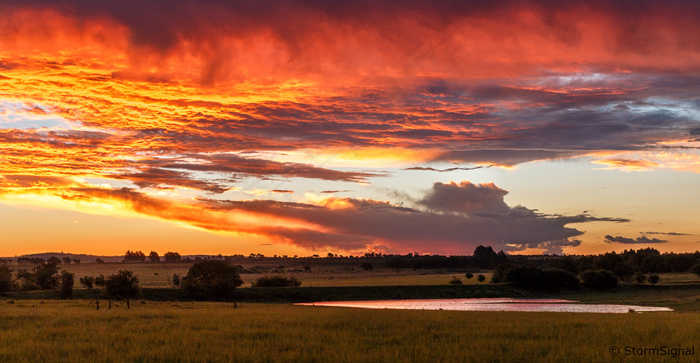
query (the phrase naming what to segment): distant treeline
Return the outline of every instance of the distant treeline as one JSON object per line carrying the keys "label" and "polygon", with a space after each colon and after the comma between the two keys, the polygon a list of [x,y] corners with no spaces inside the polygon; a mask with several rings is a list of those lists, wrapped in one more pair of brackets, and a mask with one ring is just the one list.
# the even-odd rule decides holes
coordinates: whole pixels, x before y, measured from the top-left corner
{"label": "distant treeline", "polygon": [[490,247],[478,246],[475,250],[473,256],[453,256],[431,255],[422,255],[410,253],[406,255],[388,255],[384,257],[386,267],[395,268],[426,269],[461,268],[475,268],[492,269],[501,264],[508,263],[509,257],[502,251],[497,253]]}

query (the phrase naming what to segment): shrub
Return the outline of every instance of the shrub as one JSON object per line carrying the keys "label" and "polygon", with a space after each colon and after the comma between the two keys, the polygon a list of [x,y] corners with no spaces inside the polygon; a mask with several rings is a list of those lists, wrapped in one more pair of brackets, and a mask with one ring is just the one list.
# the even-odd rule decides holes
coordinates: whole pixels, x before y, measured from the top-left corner
{"label": "shrub", "polygon": [[22,280],[19,284],[19,290],[22,291],[29,291],[40,290],[41,288],[39,285],[32,281],[26,280]]}
{"label": "shrub", "polygon": [[6,292],[11,290],[12,286],[12,277],[11,273],[12,271],[5,265],[0,265],[0,295]]}
{"label": "shrub", "polygon": [[659,282],[660,278],[658,275],[654,274],[648,276],[648,282],[653,285],[654,285]]}
{"label": "shrub", "polygon": [[463,283],[461,279],[456,276],[453,276],[449,283],[453,285],[462,285]]}
{"label": "shrub", "polygon": [[485,276],[481,274],[477,275],[477,281],[480,282],[484,282],[485,280]]}
{"label": "shrub", "polygon": [[594,289],[599,290],[612,289],[616,288],[618,284],[618,280],[616,276],[611,272],[606,270],[588,270],[582,272],[579,276],[584,286]]}
{"label": "shrub", "polygon": [[365,262],[366,263],[362,263],[360,267],[364,270],[369,271],[373,271],[373,265],[371,263]]}
{"label": "shrub", "polygon": [[192,265],[187,274],[181,281],[181,285],[188,297],[201,300],[210,299],[225,299],[233,297],[234,289],[240,286],[243,282],[236,267],[223,261],[213,260],[203,260]]}
{"label": "shrub", "polygon": [[699,276],[700,276],[700,262],[695,264],[690,267],[689,272],[693,273]]}
{"label": "shrub", "polygon": [[295,277],[287,277],[276,275],[274,276],[266,276],[259,278],[256,282],[252,284],[252,287],[296,287],[301,285],[301,281]]}
{"label": "shrub", "polygon": [[171,281],[173,286],[180,287],[181,283],[181,280],[179,275],[177,274],[173,274],[172,279]]}
{"label": "shrub", "polygon": [[576,275],[566,270],[556,268],[544,269],[532,266],[515,266],[505,271],[505,276],[504,280],[522,288],[537,290],[545,290],[574,289],[578,288],[580,283]]}
{"label": "shrub", "polygon": [[468,279],[470,279],[474,277],[473,273],[469,272],[465,274],[465,277]]}
{"label": "shrub", "polygon": [[633,277],[635,282],[640,285],[645,283],[647,279],[647,276],[641,272],[636,272]]}

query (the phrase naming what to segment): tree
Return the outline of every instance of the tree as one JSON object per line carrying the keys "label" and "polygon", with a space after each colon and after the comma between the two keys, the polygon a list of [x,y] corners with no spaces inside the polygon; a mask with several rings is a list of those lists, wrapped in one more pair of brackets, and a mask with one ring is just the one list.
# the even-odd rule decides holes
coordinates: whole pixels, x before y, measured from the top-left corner
{"label": "tree", "polygon": [[52,256],[46,261],[47,263],[57,265],[61,263],[61,259],[58,258],[54,256]]}
{"label": "tree", "polygon": [[84,276],[79,279],[79,281],[84,287],[88,289],[94,289],[95,277],[89,276]]}
{"label": "tree", "polygon": [[164,254],[165,262],[180,262],[181,260],[181,256],[180,254],[176,252],[171,252],[169,251]]}
{"label": "tree", "polygon": [[157,252],[153,251],[151,251],[148,257],[150,262],[155,263],[160,262],[160,257]]}
{"label": "tree", "polygon": [[95,286],[102,287],[104,287],[106,284],[106,278],[104,277],[105,276],[101,274],[96,277],[95,278],[94,282]]}
{"label": "tree", "polygon": [[177,274],[173,274],[172,279],[172,285],[178,287],[181,285],[181,280],[179,275]]}
{"label": "tree", "polygon": [[456,276],[453,276],[449,283],[453,285],[462,285],[463,283],[461,279]]}
{"label": "tree", "polygon": [[70,257],[63,257],[62,260],[63,263],[66,264],[70,264],[72,260],[71,259]]}
{"label": "tree", "polygon": [[371,263],[365,262],[363,263],[362,263],[360,267],[364,270],[367,271],[373,271],[373,265]]}
{"label": "tree", "polygon": [[31,276],[36,284],[42,289],[48,290],[57,288],[59,284],[59,279],[58,268],[55,264],[49,263],[45,263],[34,267]]}
{"label": "tree", "polygon": [[127,250],[124,257],[123,261],[126,262],[145,262],[146,258],[145,254],[141,251],[133,251]]}
{"label": "tree", "polygon": [[654,274],[648,276],[648,282],[653,285],[654,285],[659,282],[660,278],[658,275]]}
{"label": "tree", "polygon": [[182,287],[190,298],[199,299],[225,299],[233,297],[235,289],[240,286],[243,282],[235,266],[230,265],[224,261],[209,260],[205,260],[193,264],[184,278],[181,284]]}
{"label": "tree", "polygon": [[140,292],[138,284],[139,279],[129,270],[123,270],[115,274],[110,276],[105,279],[105,288],[108,296],[117,299],[126,299],[127,304],[127,308],[130,308],[130,299],[138,296]]}
{"label": "tree", "polygon": [[700,276],[700,262],[695,264],[690,267],[689,272],[693,273],[699,276]]}
{"label": "tree", "polygon": [[480,282],[484,282],[485,280],[485,276],[481,274],[477,275],[477,281]]}
{"label": "tree", "polygon": [[640,272],[636,272],[633,277],[636,283],[636,284],[641,285],[645,283],[647,279],[647,277],[644,273]]}
{"label": "tree", "polygon": [[95,261],[95,263],[102,264],[103,264],[106,262],[100,258],[96,258]]}
{"label": "tree", "polygon": [[71,298],[73,294],[74,280],[74,274],[64,270],[61,273],[61,284],[60,297],[64,299]]}
{"label": "tree", "polygon": [[579,276],[583,285],[590,288],[599,290],[612,289],[616,288],[618,284],[618,279],[612,272],[605,270],[589,270],[582,272]]}
{"label": "tree", "polygon": [[6,292],[11,290],[12,286],[12,273],[11,275],[12,270],[9,269],[8,266],[3,264],[4,265],[0,265],[0,295],[1,295]]}
{"label": "tree", "polygon": [[468,271],[465,275],[466,278],[469,279],[473,278],[474,277],[473,273],[469,272]]}

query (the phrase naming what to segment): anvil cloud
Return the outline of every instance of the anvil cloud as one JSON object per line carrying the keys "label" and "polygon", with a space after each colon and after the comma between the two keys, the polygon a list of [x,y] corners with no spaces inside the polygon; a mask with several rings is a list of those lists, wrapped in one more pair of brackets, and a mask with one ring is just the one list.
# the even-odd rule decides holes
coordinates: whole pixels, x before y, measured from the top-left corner
{"label": "anvil cloud", "polygon": [[[265,1],[158,1],[7,0],[0,4],[0,200],[16,205],[43,198],[69,209],[88,203],[115,205],[122,211],[176,222],[210,231],[260,237],[313,250],[324,248],[352,251],[375,248],[396,251],[468,252],[479,243],[513,251],[539,247],[553,252],[580,245],[581,231],[566,224],[628,219],[577,214],[570,216],[541,214],[526,206],[509,206],[503,198],[509,192],[494,184],[476,184],[458,179],[451,183],[435,182],[430,190],[405,198],[406,206],[361,196],[301,199],[291,186],[258,191],[249,180],[296,182],[303,179],[324,183],[316,193],[349,189],[348,183],[368,186],[401,170],[468,173],[493,167],[510,168],[530,162],[587,158],[610,169],[700,172],[698,145],[700,109],[700,5],[684,1],[368,1],[350,2],[287,0]],[[336,166],[332,160],[354,160],[362,167],[351,168]],[[263,196],[269,199],[244,199],[232,192]],[[233,216],[245,216],[246,223],[233,222]]]}

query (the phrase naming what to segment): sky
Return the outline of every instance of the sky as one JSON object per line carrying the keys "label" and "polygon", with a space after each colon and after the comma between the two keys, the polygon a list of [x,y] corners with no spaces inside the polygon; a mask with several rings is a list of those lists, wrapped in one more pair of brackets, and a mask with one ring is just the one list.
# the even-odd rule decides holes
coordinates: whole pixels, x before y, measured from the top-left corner
{"label": "sky", "polygon": [[513,254],[592,254],[652,247],[664,252],[692,252],[700,249],[700,26],[700,5],[690,1],[512,1],[386,0],[342,2],[326,0],[219,1],[172,0],[164,1],[2,0],[0,14],[0,255],[8,256],[53,251],[115,255],[134,250],[159,252],[286,255],[389,253],[471,254],[478,244]]}

